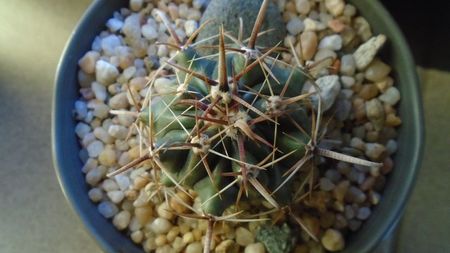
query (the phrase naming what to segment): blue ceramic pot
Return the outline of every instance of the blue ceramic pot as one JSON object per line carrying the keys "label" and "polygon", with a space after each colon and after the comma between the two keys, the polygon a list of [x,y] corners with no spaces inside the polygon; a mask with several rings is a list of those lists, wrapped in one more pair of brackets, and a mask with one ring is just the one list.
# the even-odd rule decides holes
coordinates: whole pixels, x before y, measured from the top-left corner
{"label": "blue ceramic pot", "polygon": [[[98,0],[93,2],[80,21],[72,35],[61,58],[57,72],[53,105],[52,139],[54,163],[61,187],[68,201],[82,221],[89,232],[95,239],[103,250],[107,252],[116,252],[139,253],[143,252],[140,246],[133,243],[128,236],[115,229],[111,222],[99,214],[96,204],[92,203],[88,197],[87,192],[89,188],[81,171],[82,164],[78,156],[80,148],[74,130],[76,123],[72,116],[73,105],[79,95],[78,91],[77,74],[78,69],[77,62],[90,48],[92,41],[105,27],[104,25],[114,12],[127,4],[127,1],[117,0]],[[375,209],[371,217],[356,234],[351,235],[347,242],[347,248],[342,252],[369,252],[395,227],[401,216],[420,164],[422,154],[424,130],[419,83],[414,64],[408,46],[399,29],[391,17],[377,0],[367,0],[361,1],[353,0],[351,1],[372,26],[374,33],[382,33],[388,36],[388,45],[384,50],[384,56],[390,63],[395,71],[396,84],[402,95],[399,110],[403,123],[399,131],[398,144],[398,151],[395,157],[395,168],[388,178],[381,202]]]}

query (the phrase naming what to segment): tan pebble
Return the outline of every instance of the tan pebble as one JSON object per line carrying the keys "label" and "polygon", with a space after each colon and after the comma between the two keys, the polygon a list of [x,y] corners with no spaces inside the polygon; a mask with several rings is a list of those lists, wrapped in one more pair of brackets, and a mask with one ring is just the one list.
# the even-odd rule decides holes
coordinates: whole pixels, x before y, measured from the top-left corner
{"label": "tan pebble", "polygon": [[138,195],[138,191],[134,190],[126,190],[125,193],[125,197],[129,200],[133,201],[137,199]]}
{"label": "tan pebble", "polygon": [[368,190],[372,189],[376,181],[376,178],[374,177],[369,177],[360,185],[360,189],[364,191],[368,191]]}
{"label": "tan pebble", "polygon": [[321,240],[322,244],[325,248],[326,249],[330,251],[338,251],[344,249],[345,243],[344,239],[342,235],[338,230],[332,229],[328,229],[323,236]]}
{"label": "tan pebble", "polygon": [[235,253],[239,252],[239,245],[238,245],[232,240],[223,240],[225,241],[220,242],[215,249],[215,253]]}
{"label": "tan pebble", "polygon": [[143,246],[145,251],[148,252],[155,250],[157,247],[155,242],[155,238],[151,237],[149,238],[144,242]]}
{"label": "tan pebble", "polygon": [[341,20],[337,19],[333,19],[328,22],[328,27],[334,32],[338,33],[342,32],[345,28],[346,26]]}
{"label": "tan pebble", "polygon": [[79,60],[78,64],[83,71],[88,74],[93,74],[95,71],[95,65],[96,61],[100,58],[100,54],[96,51],[89,51]]}
{"label": "tan pebble", "polygon": [[343,202],[346,194],[350,186],[350,182],[348,181],[343,181],[339,182],[333,191],[334,198],[340,202]]}
{"label": "tan pebble", "polygon": [[296,12],[296,6],[294,2],[292,1],[290,1],[286,3],[285,8],[286,12],[285,13],[287,12],[294,13]]}
{"label": "tan pebble", "polygon": [[142,8],[143,4],[143,0],[130,0],[130,9],[136,12],[140,10]]}
{"label": "tan pebble", "polygon": [[190,244],[186,247],[185,252],[186,253],[202,253],[203,247],[201,243],[199,242],[194,242]]}
{"label": "tan pebble", "polygon": [[247,253],[265,253],[265,248],[263,244],[259,242],[257,243],[251,244],[246,246],[244,252]]}
{"label": "tan pebble", "polygon": [[172,228],[167,234],[167,240],[169,243],[173,241],[178,235],[180,231],[178,227],[172,227]]}
{"label": "tan pebble", "polygon": [[134,185],[133,185],[135,189],[139,190],[140,189],[144,187],[145,187],[145,185],[149,182],[149,178],[141,176],[137,176],[134,180]]}
{"label": "tan pebble", "polygon": [[188,244],[194,241],[194,236],[192,232],[188,232],[184,234],[182,240],[183,238],[183,242],[187,244]]}
{"label": "tan pebble", "polygon": [[323,228],[329,228],[334,224],[335,220],[335,214],[333,212],[329,212],[329,211],[322,214],[321,213],[320,220],[320,226]]}
{"label": "tan pebble", "polygon": [[367,157],[374,161],[380,161],[380,159],[383,159],[385,154],[386,154],[386,149],[382,144],[376,143],[367,143],[366,145],[366,149],[365,153]]}
{"label": "tan pebble", "polygon": [[168,242],[166,236],[161,234],[159,235],[157,235],[155,239],[155,244],[159,247],[163,246],[164,245]]}
{"label": "tan pebble", "polygon": [[195,241],[200,241],[202,238],[202,231],[198,229],[194,229],[193,231],[192,229],[192,232],[194,236]]}
{"label": "tan pebble", "polygon": [[126,211],[122,211],[120,212],[114,216],[113,221],[114,226],[119,230],[123,230],[128,227],[128,226],[130,222],[131,216],[130,212]]}
{"label": "tan pebble", "polygon": [[373,35],[369,24],[366,19],[360,16],[361,17],[358,17],[354,18],[353,22],[353,26],[356,31],[356,33],[360,36],[363,41],[367,41]]}
{"label": "tan pebble", "polygon": [[305,225],[312,234],[317,237],[319,235],[320,231],[320,223],[319,219],[316,218],[308,215],[306,215],[302,218]]}
{"label": "tan pebble", "polygon": [[382,103],[377,99],[373,99],[371,100],[366,102],[365,104],[365,108],[367,117],[370,121],[375,129],[375,130],[379,131],[383,129],[385,122],[385,112]]}
{"label": "tan pebble", "polygon": [[173,212],[172,214],[171,209],[168,205],[167,202],[163,201],[157,208],[157,210],[158,216],[169,220],[172,220],[174,217]]}
{"label": "tan pebble", "polygon": [[172,3],[171,2],[168,6],[168,9],[170,17],[173,20],[175,20],[179,18],[178,10],[178,6],[176,4]]}
{"label": "tan pebble", "polygon": [[355,98],[352,102],[353,109],[356,120],[360,120],[359,121],[363,120],[366,116],[365,104],[363,99],[359,98]]}
{"label": "tan pebble", "polygon": [[244,246],[246,246],[253,243],[255,238],[254,239],[254,235],[247,229],[243,227],[238,227],[235,232],[236,234],[236,241],[239,245]]}
{"label": "tan pebble", "polygon": [[184,213],[189,209],[184,205],[182,203],[189,205],[192,205],[192,200],[190,196],[185,193],[180,191],[175,196],[170,199],[170,207],[177,213]]}
{"label": "tan pebble", "polygon": [[108,166],[112,166],[116,164],[116,160],[117,160],[116,156],[116,152],[111,148],[105,148],[100,154],[98,160],[101,165]]}
{"label": "tan pebble", "polygon": [[133,216],[130,221],[130,223],[128,229],[132,232],[134,232],[139,230],[143,227],[142,226],[139,222],[135,216]]}
{"label": "tan pebble", "polygon": [[131,79],[129,83],[130,88],[134,88],[136,91],[140,91],[140,90],[144,89],[148,81],[147,80],[145,77],[136,77],[132,79]]}
{"label": "tan pebble", "polygon": [[141,225],[144,225],[148,223],[153,216],[153,208],[152,210],[151,206],[144,206],[142,207],[137,207],[134,212],[135,216]]}
{"label": "tan pebble", "polygon": [[181,252],[184,247],[185,247],[186,243],[184,243],[182,238],[178,236],[173,240],[172,244],[172,248],[176,251],[174,252]]}
{"label": "tan pebble", "polygon": [[388,114],[386,118],[386,124],[387,126],[396,127],[402,124],[402,120],[397,116],[391,113],[392,114]]}
{"label": "tan pebble", "polygon": [[300,245],[297,245],[295,249],[294,248],[294,253],[308,253],[310,252],[308,246],[304,244]]}
{"label": "tan pebble", "polygon": [[392,158],[388,157],[386,157],[383,162],[383,166],[381,168],[381,173],[384,175],[389,174],[392,170],[394,166],[394,162],[393,162]]}
{"label": "tan pebble", "polygon": [[[190,225],[186,223],[181,223],[180,225],[180,221],[178,224],[180,229],[180,233],[183,234],[184,234],[188,233],[191,229]],[[179,221],[182,219],[178,219]]]}
{"label": "tan pebble", "polygon": [[311,60],[316,53],[316,52],[318,45],[318,39],[316,33],[311,31],[305,31],[307,32],[303,32],[300,36],[300,40],[302,51],[301,59],[306,60]]}
{"label": "tan pebble", "polygon": [[362,98],[367,101],[377,96],[379,92],[378,88],[373,84],[364,84],[358,94],[358,96]]}
{"label": "tan pebble", "polygon": [[375,59],[369,65],[365,71],[365,78],[368,80],[375,82],[381,81],[386,78],[391,71],[391,67],[380,60],[379,59]]}
{"label": "tan pebble", "polygon": [[155,252],[156,253],[172,253],[173,251],[172,247],[169,245],[163,245],[162,247],[158,247]]}
{"label": "tan pebble", "polygon": [[129,105],[127,97],[127,93],[123,92],[118,94],[110,98],[109,103],[108,103],[111,108],[112,109],[117,110],[122,109],[126,109],[128,106]]}
{"label": "tan pebble", "polygon": [[133,242],[138,244],[141,243],[144,238],[144,235],[142,231],[138,230],[139,231],[134,231],[130,236],[133,241]]}
{"label": "tan pebble", "polygon": [[371,142],[377,142],[379,138],[380,134],[381,133],[377,130],[372,130],[374,131],[368,131],[366,135],[366,141]]}
{"label": "tan pebble", "polygon": [[142,155],[140,155],[140,148],[139,146],[135,146],[131,148],[128,152],[130,159],[133,160],[138,158]]}
{"label": "tan pebble", "polygon": [[342,0],[325,0],[325,6],[328,12],[332,14],[334,16],[338,16],[342,14],[344,10],[345,6],[345,2]]}

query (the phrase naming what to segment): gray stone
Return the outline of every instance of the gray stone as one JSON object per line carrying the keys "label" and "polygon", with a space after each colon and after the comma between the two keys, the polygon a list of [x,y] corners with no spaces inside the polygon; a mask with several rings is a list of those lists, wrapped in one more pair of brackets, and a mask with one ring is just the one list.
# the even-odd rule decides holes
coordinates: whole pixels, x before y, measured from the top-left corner
{"label": "gray stone", "polygon": [[383,46],[387,39],[386,36],[381,34],[375,37],[373,37],[363,44],[359,46],[357,50],[355,51],[353,55],[356,65],[356,67],[360,70],[365,69],[372,61],[378,52],[381,47]]}
{"label": "gray stone", "polygon": [[[341,86],[338,75],[331,75],[325,76],[320,78],[316,80],[316,83],[320,89],[320,93],[322,104],[322,111],[326,111],[331,108],[335,101],[341,89]],[[313,103],[316,107],[316,110],[319,102],[318,95],[316,94],[311,96]],[[311,85],[310,92],[316,92],[315,88]]]}
{"label": "gray stone", "polygon": [[[220,25],[223,24],[225,30],[230,32],[233,36],[237,37],[240,25],[239,24],[239,18],[242,18],[244,25],[243,38],[249,38],[261,5],[263,1],[261,0],[250,1],[234,0],[212,0],[206,9],[200,22],[203,23],[207,20],[211,20],[216,21],[204,28],[197,38],[197,41],[207,38],[214,35],[218,34]],[[266,13],[266,17],[260,31],[265,31],[270,29],[274,29],[274,31],[258,37],[257,44],[259,46],[264,46],[268,47],[276,45],[278,42],[283,41],[286,35],[286,29],[279,10],[275,4],[271,3],[268,8]],[[210,40],[204,44],[215,45],[219,43],[217,39]]]}

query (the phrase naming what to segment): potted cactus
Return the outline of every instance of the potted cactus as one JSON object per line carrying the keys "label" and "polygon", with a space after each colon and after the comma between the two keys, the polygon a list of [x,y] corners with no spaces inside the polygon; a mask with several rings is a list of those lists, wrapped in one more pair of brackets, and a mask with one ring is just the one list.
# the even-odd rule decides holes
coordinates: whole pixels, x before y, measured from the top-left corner
{"label": "potted cactus", "polygon": [[[398,102],[396,90],[387,92],[392,84],[381,87],[381,82],[389,79],[390,67],[374,57],[387,39],[384,35],[373,36],[365,30],[366,20],[356,22],[363,39],[345,42],[345,20],[333,19],[328,22],[330,29],[343,36],[322,34],[318,52],[313,60],[308,50],[311,33],[303,32],[295,45],[286,33],[283,17],[271,0],[251,1],[216,1],[210,4],[197,28],[181,33],[176,28],[177,13],[173,14],[173,5],[169,5],[165,14],[163,3],[152,11],[155,6],[143,8],[143,1],[131,1],[130,8],[140,10],[140,16],[130,15],[116,32],[123,31],[123,43],[134,45],[133,54],[108,55],[108,51],[127,51],[117,49],[109,50],[111,44],[121,44],[120,39],[106,34],[99,46],[106,56],[99,56],[93,51],[80,59],[81,73],[95,72],[96,78],[89,89],[81,92],[87,98],[91,89],[96,99],[89,104],[95,117],[104,120],[90,125],[95,129],[90,136],[84,122],[75,129],[87,154],[84,167],[87,183],[93,187],[88,194],[93,202],[101,201],[98,209],[105,218],[113,217],[114,226],[121,230],[128,229],[134,243],[142,242],[145,250],[200,252],[266,252],[273,253],[315,251],[339,251],[345,249],[344,235],[370,216],[370,205],[378,204],[379,197],[373,188],[384,183],[377,177],[392,170],[391,151],[375,141],[388,142],[377,134],[393,135],[391,130],[401,122],[389,106]],[[354,67],[365,74],[365,78],[376,83],[382,92],[380,98],[372,89],[376,85],[366,84],[352,89],[366,99],[353,99],[353,108],[361,101],[365,115],[361,117],[369,134],[367,145],[357,137],[348,140],[350,147],[341,144],[347,141],[338,134],[350,121],[344,121],[338,96],[343,96],[341,84],[349,86],[344,56],[337,56],[332,50],[337,44],[347,44],[345,51],[353,53]],[[152,29],[144,27],[155,20],[161,23],[160,29],[168,35],[164,42],[153,41],[155,46],[172,50],[170,54],[156,62],[150,56],[135,64],[152,70],[146,79],[136,73],[136,67],[127,65],[129,55],[145,55],[145,46],[151,47],[128,25],[132,22],[139,24],[150,11],[154,20],[141,27],[144,39],[154,38]],[[318,9],[325,8],[334,15],[342,1],[325,1]],[[287,29],[291,35],[300,29],[296,19],[291,17]],[[123,244],[107,250],[133,252],[136,247]],[[104,109],[99,100],[108,101],[110,119],[99,111]],[[302,12],[310,1],[296,1],[298,11]],[[128,134],[124,134],[123,127],[114,124],[128,119]],[[338,218],[345,215],[357,223],[349,225]],[[107,25],[111,31],[120,24],[110,20]],[[118,145],[134,146],[123,154]],[[82,116],[78,107],[76,116],[85,122],[88,115]],[[191,224],[193,231],[181,232],[186,224]],[[124,144],[131,135],[137,144]],[[126,84],[117,92],[115,81]],[[102,84],[114,95],[108,99]],[[341,181],[337,171],[349,179]],[[130,80],[126,78],[129,72],[136,77]],[[373,246],[374,242],[368,246],[358,248],[364,250]],[[119,205],[123,211],[114,210]]]}

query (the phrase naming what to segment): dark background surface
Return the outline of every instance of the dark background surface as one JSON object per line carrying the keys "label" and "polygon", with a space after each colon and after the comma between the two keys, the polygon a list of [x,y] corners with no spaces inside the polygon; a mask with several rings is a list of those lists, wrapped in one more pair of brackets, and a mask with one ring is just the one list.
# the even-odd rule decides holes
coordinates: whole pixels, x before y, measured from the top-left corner
{"label": "dark background surface", "polygon": [[403,31],[411,47],[417,63],[422,66],[427,67],[432,67],[450,71],[450,1],[444,0],[423,0],[419,1],[415,0],[411,1],[407,0],[382,0],[383,3],[390,12]]}
{"label": "dark background surface", "polygon": [[[87,0],[0,0],[0,188],[0,253],[59,253],[100,252],[99,248],[83,228],[79,220],[70,209],[59,187],[54,171],[51,158],[50,129],[53,82],[56,66],[64,46],[78,20],[91,1]],[[448,239],[450,232],[450,203],[449,198],[450,160],[448,154],[450,143],[450,8],[448,1],[428,0],[416,1],[384,0],[404,31],[419,65],[425,109],[426,128],[426,143],[423,167],[419,174],[416,186],[410,200],[396,240],[396,253],[420,253],[424,252],[443,253],[450,252],[450,243]],[[440,68],[440,72],[430,68]]]}

